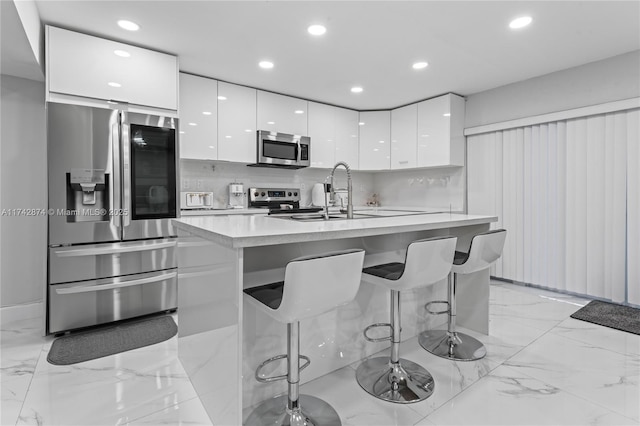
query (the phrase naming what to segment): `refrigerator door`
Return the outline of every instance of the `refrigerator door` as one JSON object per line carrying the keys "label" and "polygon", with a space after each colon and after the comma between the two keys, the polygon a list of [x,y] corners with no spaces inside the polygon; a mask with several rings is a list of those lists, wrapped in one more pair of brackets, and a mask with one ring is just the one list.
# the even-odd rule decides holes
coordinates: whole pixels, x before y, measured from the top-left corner
{"label": "refrigerator door", "polygon": [[48,333],[53,333],[101,324],[177,308],[177,269],[170,269],[161,271],[102,279],[85,281],[48,286],[49,298]]}
{"label": "refrigerator door", "polygon": [[120,222],[121,197],[120,192],[119,129],[119,111],[64,104],[48,103],[47,110],[48,170],[49,244],[54,245],[78,243],[119,241],[121,237]]}
{"label": "refrigerator door", "polygon": [[123,209],[127,213],[123,217],[123,239],[126,240],[175,236],[176,232],[171,224],[171,219],[178,217],[178,172],[177,119],[148,115],[124,112],[122,126]]}

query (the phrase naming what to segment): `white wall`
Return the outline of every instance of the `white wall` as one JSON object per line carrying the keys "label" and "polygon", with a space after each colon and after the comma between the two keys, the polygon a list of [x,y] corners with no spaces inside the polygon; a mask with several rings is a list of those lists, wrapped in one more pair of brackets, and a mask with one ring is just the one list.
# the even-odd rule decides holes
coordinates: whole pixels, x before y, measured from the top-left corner
{"label": "white wall", "polygon": [[[44,92],[44,83],[1,74],[0,79],[1,90],[0,173],[0,209],[47,209],[46,138]],[[46,216],[13,216],[1,215],[0,220],[0,244],[1,248],[0,269],[0,306],[4,307],[42,301],[46,282]]]}
{"label": "white wall", "polygon": [[640,50],[602,60],[489,90],[468,96],[466,104],[465,128],[500,122],[509,120],[593,105],[640,96]]}

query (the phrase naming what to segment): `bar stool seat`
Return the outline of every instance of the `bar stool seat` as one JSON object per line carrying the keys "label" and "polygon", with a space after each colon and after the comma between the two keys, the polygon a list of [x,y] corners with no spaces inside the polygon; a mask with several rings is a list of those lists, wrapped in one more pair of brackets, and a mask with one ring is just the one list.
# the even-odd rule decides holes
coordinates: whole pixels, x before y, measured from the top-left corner
{"label": "bar stool seat", "polygon": [[[353,300],[359,288],[364,257],[364,250],[354,249],[292,259],[286,266],[284,281],[264,285],[244,290],[246,300],[259,310],[269,315],[278,321],[287,324],[287,354],[272,357],[260,364],[255,373],[255,377],[260,383],[286,379],[288,383],[288,394],[267,400],[254,409],[247,419],[246,425],[333,425],[337,426],[341,425],[340,417],[330,405],[321,399],[307,395],[299,395],[299,373],[310,364],[309,358],[299,354],[299,339],[300,325],[299,321],[319,315]],[[273,377],[261,377],[261,370],[268,363],[287,358],[287,374]],[[300,367],[300,359],[305,360],[304,364]]]}
{"label": "bar stool seat", "polygon": [[[486,354],[486,348],[480,341],[466,334],[456,331],[456,303],[457,275],[462,274],[469,274],[489,268],[501,255],[506,237],[506,229],[490,230],[472,237],[471,245],[468,252],[456,251],[448,281],[448,301],[430,301],[425,307],[430,314],[448,314],[448,323],[447,330],[431,330],[422,332],[419,336],[419,343],[424,349],[433,354],[448,359],[459,361],[471,361],[483,358]],[[432,311],[429,306],[436,303],[443,303],[447,305],[447,309],[442,311]]]}
{"label": "bar stool seat", "polygon": [[[390,323],[380,323],[371,325],[364,330],[365,339],[373,342],[391,340],[390,356],[371,358],[361,363],[356,372],[357,382],[365,391],[379,399],[396,403],[412,403],[426,399],[434,392],[435,384],[432,375],[423,367],[411,361],[399,357],[401,334],[400,292],[432,284],[446,278],[451,268],[457,238],[447,236],[414,241],[408,246],[404,263],[395,262],[364,268],[362,280],[390,290]],[[390,336],[382,338],[371,338],[366,334],[370,329],[384,326],[390,328]]]}

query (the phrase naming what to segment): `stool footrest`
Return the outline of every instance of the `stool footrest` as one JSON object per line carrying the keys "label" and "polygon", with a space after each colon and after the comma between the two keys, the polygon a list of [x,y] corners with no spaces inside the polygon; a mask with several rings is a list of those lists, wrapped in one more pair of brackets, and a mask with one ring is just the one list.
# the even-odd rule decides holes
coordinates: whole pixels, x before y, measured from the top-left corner
{"label": "stool footrest", "polygon": [[[391,335],[392,325],[389,323],[377,323],[367,326],[363,332],[363,334],[365,339],[370,342],[375,342],[390,341],[391,339]],[[389,327],[390,331],[390,332],[389,336],[380,338],[372,338],[367,335],[368,331],[373,328],[377,328],[378,327]]]}
{"label": "stool footrest", "polygon": [[[266,360],[259,365],[255,372],[255,377],[257,381],[264,383],[280,380],[285,380],[288,376],[288,374],[281,375],[277,376],[267,377],[260,377],[260,370],[268,364],[282,359],[286,359],[288,355],[284,354],[282,355],[275,356]],[[306,362],[301,366],[299,368],[299,372],[303,370],[310,365],[310,361],[309,357],[303,355],[299,355],[299,359],[302,359]]]}
{"label": "stool footrest", "polygon": [[[447,300],[444,300],[440,301],[432,301],[425,304],[424,307],[427,312],[434,315],[446,314],[450,312],[450,304]],[[446,309],[438,311],[430,310],[430,306],[434,304],[444,304],[448,307]]]}

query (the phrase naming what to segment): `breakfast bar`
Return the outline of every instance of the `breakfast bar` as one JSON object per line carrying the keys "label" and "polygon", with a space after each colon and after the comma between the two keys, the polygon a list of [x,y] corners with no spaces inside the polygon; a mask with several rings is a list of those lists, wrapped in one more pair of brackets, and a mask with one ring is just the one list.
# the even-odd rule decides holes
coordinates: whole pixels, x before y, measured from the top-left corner
{"label": "breakfast bar", "polygon": [[[394,212],[372,209],[348,219],[335,214],[331,220],[294,220],[290,216],[236,215],[186,217],[172,221],[179,231],[178,258],[180,287],[178,293],[179,335],[179,355],[185,369],[214,424],[241,424],[249,409],[262,401],[286,391],[286,382],[257,383],[254,377],[255,368],[265,359],[286,352],[286,337],[282,325],[243,301],[243,289],[283,280],[285,264],[294,258],[345,249],[360,248],[365,250],[364,266],[403,260],[407,245],[412,241],[428,237],[450,235],[457,237],[457,250],[468,251],[472,236],[488,230],[497,217],[447,213]],[[387,322],[389,315],[388,293],[363,282],[354,300],[334,310],[308,320],[301,321],[300,352],[311,358],[311,365],[300,375],[303,383],[360,360],[389,346],[388,342],[371,343],[366,341],[361,333],[368,324]],[[457,325],[488,335],[489,269],[464,276],[458,280]],[[446,279],[434,285],[402,293],[402,334],[404,339],[412,338],[424,330],[445,328],[446,315],[428,315],[423,306],[429,301],[446,299]],[[282,374],[284,364],[275,363],[269,375]]]}

